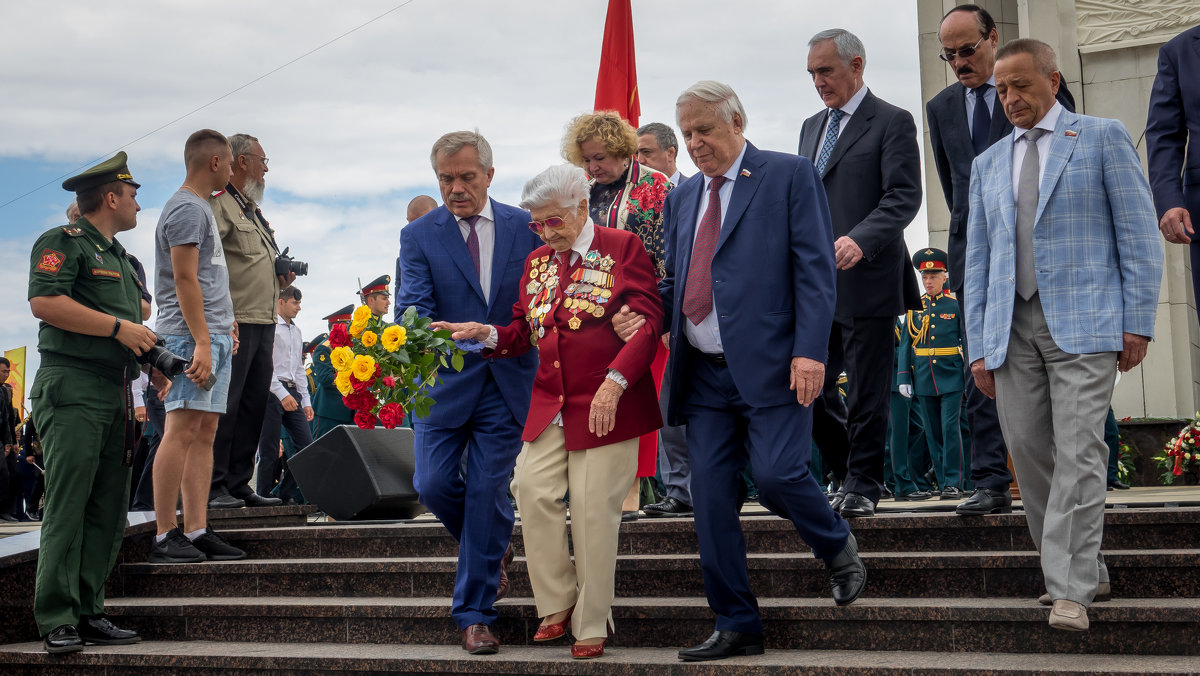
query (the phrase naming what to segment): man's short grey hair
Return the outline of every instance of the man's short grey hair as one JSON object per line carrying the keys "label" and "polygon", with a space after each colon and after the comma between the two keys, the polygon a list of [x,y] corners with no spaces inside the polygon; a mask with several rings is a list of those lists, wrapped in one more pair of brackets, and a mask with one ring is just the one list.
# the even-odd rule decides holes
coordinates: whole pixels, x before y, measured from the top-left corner
{"label": "man's short grey hair", "polygon": [[586,174],[583,169],[572,164],[562,164],[550,167],[532,178],[525,184],[519,205],[521,209],[530,210],[550,206],[556,206],[566,208],[575,208],[581,200],[586,200],[589,195],[589,186]]}
{"label": "man's short grey hair", "polygon": [[678,118],[678,108],[689,101],[696,100],[716,105],[718,113],[725,122],[732,122],[735,113],[741,117],[743,131],[748,125],[748,120],[745,110],[733,89],[727,85],[713,80],[703,80],[696,83],[682,92],[677,99],[676,106]]}
{"label": "man's short grey hair", "polygon": [[858,37],[844,29],[836,28],[822,31],[813,36],[808,43],[810,49],[820,43],[830,40],[834,42],[839,57],[845,64],[849,64],[853,58],[860,57],[865,65],[865,47]]}
{"label": "man's short grey hair", "polygon": [[1027,54],[1032,57],[1036,66],[1042,74],[1047,77],[1058,69],[1055,52],[1052,46],[1042,41],[1030,38],[1013,39],[998,49],[995,56],[996,61],[1018,54]]}
{"label": "man's short grey hair", "polygon": [[228,137],[234,160],[240,156],[250,154],[253,143],[258,142],[258,138],[244,133],[238,133]]}
{"label": "man's short grey hair", "polygon": [[661,150],[665,151],[669,148],[674,148],[678,151],[678,143],[677,138],[672,128],[664,123],[656,122],[651,122],[637,129],[637,135],[640,136],[650,134],[654,136],[658,145]]}
{"label": "man's short grey hair", "polygon": [[476,149],[481,167],[485,172],[493,168],[493,157],[490,145],[477,129],[473,131],[458,131],[445,134],[434,143],[430,157],[432,167],[436,170],[436,161],[439,154],[449,156],[456,154],[465,147],[470,146]]}

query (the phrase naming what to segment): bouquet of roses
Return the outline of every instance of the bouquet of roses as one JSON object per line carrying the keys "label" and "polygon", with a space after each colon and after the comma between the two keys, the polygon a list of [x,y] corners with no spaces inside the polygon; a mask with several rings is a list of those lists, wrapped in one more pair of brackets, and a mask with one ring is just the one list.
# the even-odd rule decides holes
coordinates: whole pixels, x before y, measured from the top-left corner
{"label": "bouquet of roses", "polygon": [[1168,485],[1172,484],[1176,477],[1180,476],[1185,472],[1193,472],[1200,467],[1200,412],[1196,417],[1174,437],[1166,442],[1161,454],[1153,459],[1165,470],[1161,476],[1164,483]]}
{"label": "bouquet of roses", "polygon": [[346,406],[355,412],[354,419],[359,428],[374,429],[377,421],[389,430],[399,426],[408,414],[427,416],[434,401],[426,392],[437,380],[439,367],[451,367],[459,371],[464,367],[464,352],[451,340],[449,331],[431,331],[431,319],[419,316],[414,307],[408,307],[398,324],[388,324],[373,315],[365,304],[355,309],[349,327],[339,324],[330,329],[329,338],[331,348],[330,361],[337,372],[335,384]]}

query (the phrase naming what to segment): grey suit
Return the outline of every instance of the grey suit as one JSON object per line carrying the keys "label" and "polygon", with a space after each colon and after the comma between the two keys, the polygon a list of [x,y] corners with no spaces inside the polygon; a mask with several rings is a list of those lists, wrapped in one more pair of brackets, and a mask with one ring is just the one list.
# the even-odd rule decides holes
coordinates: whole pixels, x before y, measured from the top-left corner
{"label": "grey suit", "polygon": [[[674,498],[689,506],[693,504],[690,487],[690,465],[688,461],[686,439],[686,425],[673,426],[665,423],[659,432],[658,465],[660,477],[666,490],[666,496]],[[665,371],[661,389],[660,407],[664,422],[667,418],[668,401],[665,393],[670,391],[670,368]],[[689,177],[680,173],[679,185],[686,181]]]}

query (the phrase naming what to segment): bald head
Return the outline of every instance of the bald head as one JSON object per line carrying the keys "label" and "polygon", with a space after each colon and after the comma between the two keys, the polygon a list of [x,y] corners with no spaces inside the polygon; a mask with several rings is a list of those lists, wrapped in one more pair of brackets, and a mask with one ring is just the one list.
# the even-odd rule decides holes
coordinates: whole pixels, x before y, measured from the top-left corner
{"label": "bald head", "polygon": [[438,204],[433,198],[427,195],[421,195],[411,200],[407,207],[407,222],[411,222],[437,208]]}

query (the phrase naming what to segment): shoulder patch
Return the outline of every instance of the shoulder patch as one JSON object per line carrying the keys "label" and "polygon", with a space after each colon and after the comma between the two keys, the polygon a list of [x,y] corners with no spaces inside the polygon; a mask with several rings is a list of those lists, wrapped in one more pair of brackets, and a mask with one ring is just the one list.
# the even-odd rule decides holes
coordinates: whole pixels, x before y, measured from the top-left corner
{"label": "shoulder patch", "polygon": [[65,260],[65,254],[51,249],[44,249],[42,253],[39,261],[35,268],[36,270],[53,274],[57,274],[60,270]]}
{"label": "shoulder patch", "polygon": [[83,231],[81,228],[72,226],[63,226],[62,231],[67,235],[73,237],[78,237],[83,235]]}

